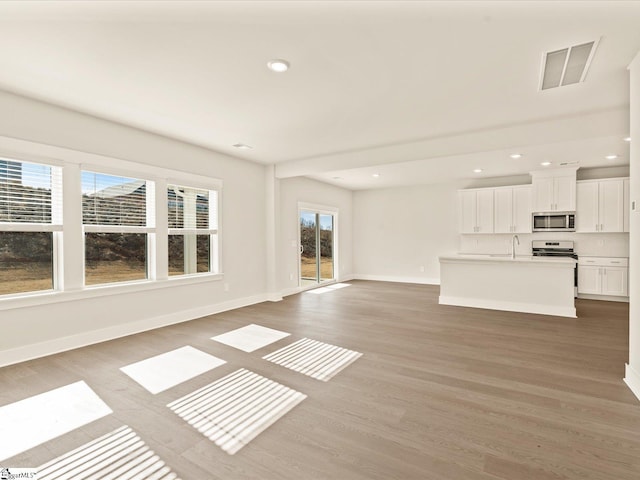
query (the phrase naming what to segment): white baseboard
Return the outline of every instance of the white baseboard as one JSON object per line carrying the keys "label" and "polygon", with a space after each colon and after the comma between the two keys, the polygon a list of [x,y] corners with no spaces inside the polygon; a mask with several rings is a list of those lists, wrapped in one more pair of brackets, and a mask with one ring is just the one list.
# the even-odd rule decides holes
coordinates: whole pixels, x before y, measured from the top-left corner
{"label": "white baseboard", "polygon": [[636,371],[630,364],[626,364],[624,381],[637,398],[640,400],[640,372]]}
{"label": "white baseboard", "polygon": [[577,298],[584,299],[620,302],[629,303],[629,297],[613,296],[602,295],[582,294],[578,293]]}
{"label": "white baseboard", "polygon": [[292,288],[288,288],[281,291],[281,296],[284,297],[299,293],[302,291],[304,291],[299,287],[290,287]]}
{"label": "white baseboard", "polygon": [[495,310],[528,313],[568,317],[572,318],[576,318],[576,308],[552,306],[541,304],[527,303],[509,302],[493,300],[471,298],[444,296],[439,296],[439,304],[466,307],[481,308]]}
{"label": "white baseboard", "polygon": [[267,293],[269,294],[265,294],[265,300],[268,301],[274,302],[278,302],[283,300],[283,295],[280,293]]}
{"label": "white baseboard", "polygon": [[197,308],[114,326],[59,338],[34,344],[26,345],[11,349],[0,351],[0,367],[30,360],[126,336],[219,313],[267,301],[272,301],[273,295],[261,294]]}
{"label": "white baseboard", "polygon": [[419,284],[436,285],[440,285],[440,279],[438,278],[413,277],[403,276],[372,275],[367,274],[352,274],[352,279],[360,280],[381,281],[385,282],[408,283]]}

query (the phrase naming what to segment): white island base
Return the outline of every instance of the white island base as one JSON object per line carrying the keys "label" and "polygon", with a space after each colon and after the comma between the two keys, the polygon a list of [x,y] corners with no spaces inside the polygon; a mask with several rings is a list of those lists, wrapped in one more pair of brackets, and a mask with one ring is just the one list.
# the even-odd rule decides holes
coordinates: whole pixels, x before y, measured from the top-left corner
{"label": "white island base", "polygon": [[440,257],[440,268],[441,284],[439,304],[569,317],[576,318],[574,295],[574,278],[575,260],[568,258],[530,257],[518,257],[475,255],[455,255]]}

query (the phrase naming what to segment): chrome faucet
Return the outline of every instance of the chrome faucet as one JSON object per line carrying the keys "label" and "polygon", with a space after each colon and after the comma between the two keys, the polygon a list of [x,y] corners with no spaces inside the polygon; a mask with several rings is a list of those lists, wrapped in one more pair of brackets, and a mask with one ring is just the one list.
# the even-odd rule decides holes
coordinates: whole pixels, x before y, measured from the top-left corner
{"label": "chrome faucet", "polygon": [[518,235],[513,235],[511,243],[512,250],[511,253],[511,258],[514,259],[516,258],[516,253],[515,246],[517,241],[518,246],[520,243]]}

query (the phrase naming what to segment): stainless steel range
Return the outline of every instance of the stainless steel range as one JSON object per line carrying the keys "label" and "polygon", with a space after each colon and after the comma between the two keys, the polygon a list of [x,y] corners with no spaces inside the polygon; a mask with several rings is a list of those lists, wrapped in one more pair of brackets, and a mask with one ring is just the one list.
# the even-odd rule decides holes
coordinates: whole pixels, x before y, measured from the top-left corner
{"label": "stainless steel range", "polygon": [[[555,241],[532,240],[532,256],[565,257],[574,258],[577,262],[578,257],[574,250],[574,242],[569,240]],[[574,295],[577,296],[578,267],[577,263],[574,272]]]}

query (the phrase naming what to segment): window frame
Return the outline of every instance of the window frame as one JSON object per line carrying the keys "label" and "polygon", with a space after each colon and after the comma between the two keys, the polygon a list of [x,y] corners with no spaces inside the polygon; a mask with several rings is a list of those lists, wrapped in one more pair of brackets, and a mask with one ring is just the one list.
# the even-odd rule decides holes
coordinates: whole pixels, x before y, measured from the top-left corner
{"label": "window frame", "polygon": [[27,298],[44,294],[50,294],[60,291],[62,283],[60,278],[62,263],[61,252],[63,229],[63,167],[60,162],[31,158],[29,156],[0,152],[0,160],[24,164],[38,165],[50,168],[51,196],[51,223],[33,222],[0,222],[0,232],[23,233],[52,233],[51,270],[51,288],[40,290],[31,290],[20,292],[0,294],[0,301],[19,298]]}
{"label": "window frame", "polygon": [[[100,288],[104,286],[134,284],[153,281],[155,277],[154,272],[154,262],[151,255],[155,250],[154,240],[156,211],[155,206],[155,180],[149,179],[150,175],[132,172],[82,165],[80,171],[80,181],[82,189],[82,174],[87,173],[145,181],[145,226],[125,225],[91,224],[84,224],[84,211],[81,206],[80,218],[82,229],[82,262],[83,266],[82,283],[84,289]],[[86,273],[87,269],[86,246],[87,233],[120,233],[145,234],[145,278],[129,280],[105,282],[87,285]],[[82,202],[84,193],[80,191],[80,201]]]}
{"label": "window frame", "polygon": [[[209,251],[208,272],[191,272],[172,275],[167,272],[170,279],[219,274],[219,267],[220,263],[219,254],[219,242],[220,210],[219,206],[220,198],[220,193],[219,189],[209,187],[195,186],[187,182],[167,182],[165,191],[167,195],[167,205],[168,203],[168,193],[171,187],[204,191],[208,193],[207,199],[208,215],[208,228],[203,228],[167,227],[167,237],[178,235],[209,235]],[[169,215],[167,211],[167,225],[169,221]],[[212,228],[212,223],[215,223],[215,228]],[[167,260],[169,253],[168,248],[167,251]],[[215,202],[211,201],[215,196]]]}
{"label": "window frame", "polygon": [[[64,216],[64,222],[53,227],[45,223],[43,228],[54,229],[53,283],[56,289],[0,295],[0,311],[32,307],[117,295],[217,282],[224,279],[223,262],[223,180],[212,176],[195,173],[119,158],[4,136],[0,135],[0,157],[12,160],[58,167],[62,178],[60,214]],[[81,195],[81,170],[138,178],[143,178],[154,182],[156,191],[155,208],[155,233],[148,233],[148,279],[128,282],[105,283],[88,286],[84,286],[84,237]],[[169,278],[167,274],[167,237],[166,208],[163,204],[166,200],[166,183],[183,185],[216,191],[218,220],[217,253],[213,259],[218,262],[217,272],[173,276]],[[12,229],[38,229],[41,225],[27,227],[23,224]]]}

